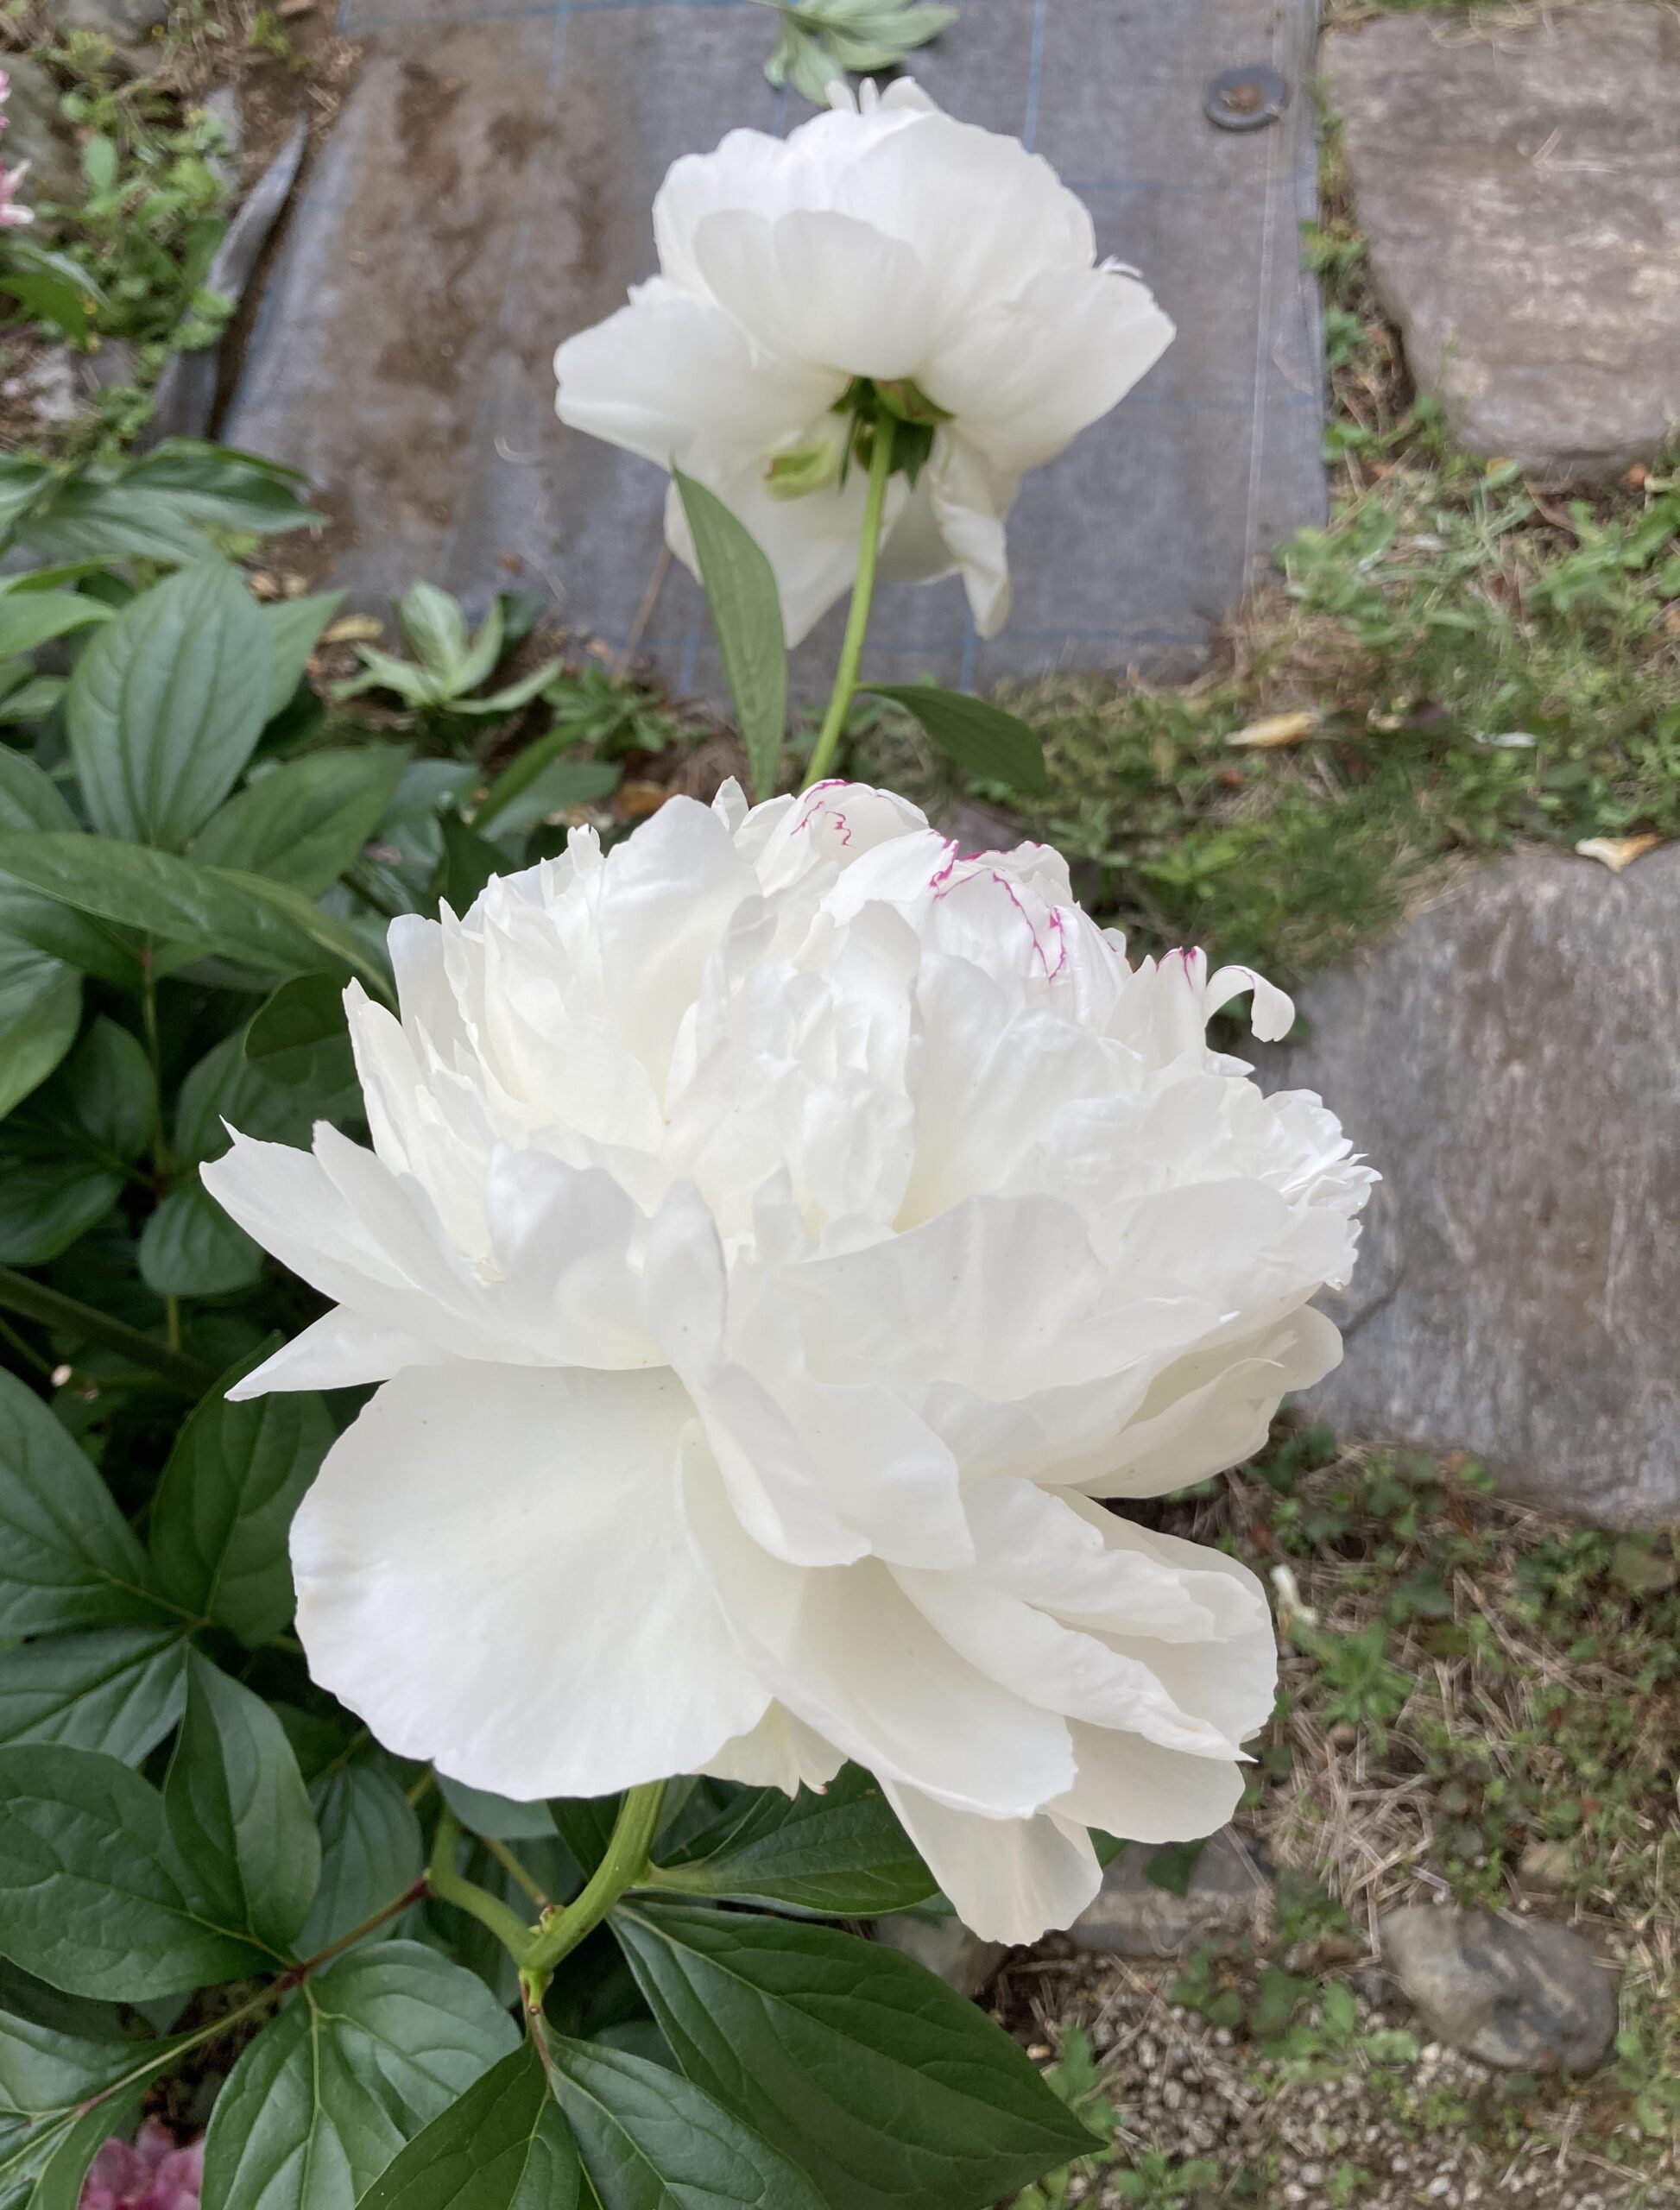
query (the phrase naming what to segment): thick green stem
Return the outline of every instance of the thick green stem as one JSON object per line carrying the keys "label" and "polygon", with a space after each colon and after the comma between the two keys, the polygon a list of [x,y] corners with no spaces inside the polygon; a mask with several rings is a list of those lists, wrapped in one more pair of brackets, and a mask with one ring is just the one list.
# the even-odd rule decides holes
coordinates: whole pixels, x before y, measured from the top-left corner
{"label": "thick green stem", "polygon": [[100,1344],[150,1369],[183,1393],[196,1400],[217,1379],[214,1370],[186,1354],[167,1347],[128,1325],[9,1267],[0,1266],[0,1308],[17,1313],[47,1327],[64,1329]]}
{"label": "thick green stem", "polygon": [[511,1908],[457,1872],[455,1860],[463,1831],[454,1815],[445,1807],[440,1814],[426,1879],[430,1893],[477,1919],[501,1942],[517,1962],[523,1964],[533,1945],[534,1935]]}
{"label": "thick green stem", "polygon": [[875,584],[887,486],[892,469],[896,422],[884,411],[875,421],[857,565],[849,616],[831,698],[803,786],[808,788],[829,775],[856,690]]}
{"label": "thick green stem", "polygon": [[622,1895],[644,1878],[666,1784],[661,1781],[633,1789],[625,1795],[605,1855],[580,1894],[562,1910],[546,1913],[521,1961],[521,1980],[528,2012],[540,2014],[543,1998],[555,1966],[602,1923]]}

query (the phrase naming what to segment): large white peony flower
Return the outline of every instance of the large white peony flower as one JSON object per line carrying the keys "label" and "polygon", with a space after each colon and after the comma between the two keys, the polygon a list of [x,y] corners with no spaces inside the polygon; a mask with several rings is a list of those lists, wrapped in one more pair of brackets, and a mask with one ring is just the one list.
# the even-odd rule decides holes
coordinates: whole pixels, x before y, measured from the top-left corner
{"label": "large white peony flower", "polygon": [[1074,1917],[1098,1881],[1087,1825],[1152,1841],[1211,1831],[1238,1800],[1240,1744],[1268,1716],[1276,1667],[1261,1588],[1231,1559],[1112,1517],[1095,1499],[1156,1495],[1233,1463],[1260,1444],[1280,1395],[1333,1366],[1339,1339],[1306,1300],[1348,1275],[1369,1176],[1314,1096],[1262,1096],[1241,1063],[1209,1051],[1205,1022],[1234,994],[1252,989],[1260,1033],[1287,1026],[1288,1001],[1243,969],[1209,976],[1199,952],[1137,965],[1073,903],[1064,862],[1046,847],[964,856],[897,797],[832,784],[748,810],[732,785],[711,808],[676,798],[608,856],[584,829],[562,858],[490,884],[464,918],[393,925],[401,1021],[351,988],[348,1003],[374,1151],[319,1127],[313,1155],[240,1137],[205,1181],[253,1236],[338,1304],[236,1392],[383,1383],[326,1460],[293,1532],[300,1632],[313,1672],[395,1752],[515,1798],[596,1795],[691,1770],[783,1788],[824,1784],[849,1757],[874,1771],[963,1917],[985,1935],[1020,1941]]}
{"label": "large white peony flower", "polygon": [[[836,108],[780,139],[739,129],[710,155],[678,160],[654,203],[660,275],[632,290],[629,306],[559,347],[557,410],[564,421],[667,467],[675,464],[714,489],[762,546],[776,571],[791,644],[849,588],[863,517],[868,411],[882,404],[912,420],[904,454],[925,464],[890,483],[881,575],[927,580],[960,569],[980,634],[992,635],[1009,610],[1004,520],[1024,471],[1052,458],[1121,399],[1165,350],[1173,329],[1142,282],[1110,263],[1097,264],[1089,212],[1020,142],[945,117],[913,83],[902,79],[858,110],[838,85]],[[666,504],[671,547],[692,569],[692,546],[674,489]]]}

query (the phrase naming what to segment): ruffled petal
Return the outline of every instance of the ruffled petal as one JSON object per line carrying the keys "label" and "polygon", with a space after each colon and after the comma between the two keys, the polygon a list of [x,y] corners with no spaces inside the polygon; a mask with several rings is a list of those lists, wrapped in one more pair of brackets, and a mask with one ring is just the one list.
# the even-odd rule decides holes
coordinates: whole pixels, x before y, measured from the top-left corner
{"label": "ruffled petal", "polygon": [[328,1455],[293,1525],[299,1627],[314,1680],[359,1715],[395,1754],[429,1760],[453,1778],[520,1800],[602,1794],[701,1767],[727,1742],[757,1726],[770,1696],[744,1662],[689,1542],[677,1498],[677,1450],[692,1408],[670,1374],[601,1374],[461,1366],[405,1373],[386,1384]]}
{"label": "ruffled petal", "polygon": [[1101,1884],[1101,1869],[1083,1823],[1049,1814],[1016,1821],[986,1818],[951,1808],[921,1792],[888,1782],[882,1789],[963,1925],[982,1938],[1015,1945],[1035,1942],[1047,1930],[1069,1926],[1094,1898]]}

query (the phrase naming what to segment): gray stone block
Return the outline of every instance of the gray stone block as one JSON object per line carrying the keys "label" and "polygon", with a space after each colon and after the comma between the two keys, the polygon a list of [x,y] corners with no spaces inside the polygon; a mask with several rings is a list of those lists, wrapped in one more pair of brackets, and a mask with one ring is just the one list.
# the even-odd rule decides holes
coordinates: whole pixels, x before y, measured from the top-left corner
{"label": "gray stone block", "polygon": [[1680,861],[1674,846],[1650,854],[1618,876],[1584,858],[1531,852],[1490,866],[1412,919],[1361,962],[1314,979],[1298,995],[1308,1040],[1254,1052],[1266,1087],[1317,1090],[1386,1179],[1374,1193],[1350,1291],[1323,1301],[1345,1332],[1345,1362],[1304,1402],[1347,1436],[1469,1451],[1487,1462],[1509,1492],[1569,1515],[1636,1528],[1680,1518]]}
{"label": "gray stone block", "polygon": [[1379,292],[1401,332],[1413,377],[1444,401],[1458,435],[1476,452],[1508,457],[1552,485],[1610,477],[1656,457],[1680,420],[1680,14],[1649,0],[1590,0],[1485,28],[1456,10],[1386,14],[1326,37],[1321,66],[1331,105],[1344,121],[1350,179]]}
{"label": "gray stone block", "polygon": [[1068,1932],[1074,1944],[1089,1951],[1138,1959],[1175,1957],[1199,1946],[1228,1952],[1260,1939],[1270,1927],[1274,1899],[1272,1879],[1248,1847],[1228,1830],[1214,1834],[1197,1860],[1185,1894],[1177,1895],[1149,1880],[1147,1868],[1159,1852],[1153,1845],[1129,1843],[1107,1867],[1100,1893]]}
{"label": "gray stone block", "polygon": [[1379,1936],[1384,1961],[1437,2037],[1489,2065],[1532,2073],[1584,2073],[1602,2063],[1610,2052],[1618,2024],[1618,1979],[1577,1934],[1564,1927],[1537,1922],[1513,1923],[1479,1910],[1411,1905],[1389,1912],[1380,1920]]}

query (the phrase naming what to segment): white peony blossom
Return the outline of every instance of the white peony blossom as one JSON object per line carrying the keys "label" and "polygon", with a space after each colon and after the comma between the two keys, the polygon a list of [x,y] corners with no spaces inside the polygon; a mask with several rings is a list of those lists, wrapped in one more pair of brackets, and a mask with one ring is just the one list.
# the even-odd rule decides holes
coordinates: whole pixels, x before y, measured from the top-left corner
{"label": "white peony blossom", "polygon": [[[660,275],[631,291],[629,306],[559,347],[557,410],[564,421],[667,467],[674,464],[712,488],[755,537],[775,568],[790,643],[798,641],[851,584],[864,508],[863,414],[880,403],[912,420],[919,472],[895,474],[889,487],[881,575],[917,580],[961,571],[980,634],[992,635],[1009,610],[1004,519],[1025,471],[1052,458],[1120,400],[1163,352],[1173,329],[1142,282],[1110,263],[1097,264],[1089,212],[1020,142],[945,117],[913,83],[902,79],[858,110],[838,85],[836,108],[780,140],[749,129],[731,131],[713,153],[676,161],[654,204]],[[674,489],[666,504],[671,547],[693,569],[693,548]]]}
{"label": "white peony blossom", "polygon": [[242,1137],[204,1178],[235,1220],[338,1305],[235,1392],[383,1384],[328,1456],[294,1527],[300,1630],[313,1673],[395,1752],[515,1798],[597,1795],[685,1771],[818,1788],[849,1758],[872,1770],[963,1919],[984,1935],[1021,1941],[1074,1917],[1098,1883],[1088,1825],[1153,1841],[1206,1834],[1235,1805],[1241,1743],[1269,1714],[1276,1667],[1267,1607],[1255,1577],[1226,1556],[1115,1518],[1095,1500],[1157,1495],[1231,1464],[1260,1445],[1280,1396],[1336,1363],[1336,1331],[1306,1300],[1348,1276],[1369,1175],[1314,1096],[1263,1096],[1241,1064],[1206,1047],[1209,1013],[1248,990],[1262,1035],[1288,1026],[1289,1001],[1244,969],[1209,976],[1200,952],[1137,965],[1074,904],[1064,862],[1045,846],[964,856],[900,799],[862,786],[827,785],[748,810],[732,785],[711,808],[676,798],[609,855],[582,829],[564,857],[491,883],[464,918],[393,925],[401,1021],[351,988],[347,999],[374,1150],[319,1127],[313,1155]]}

